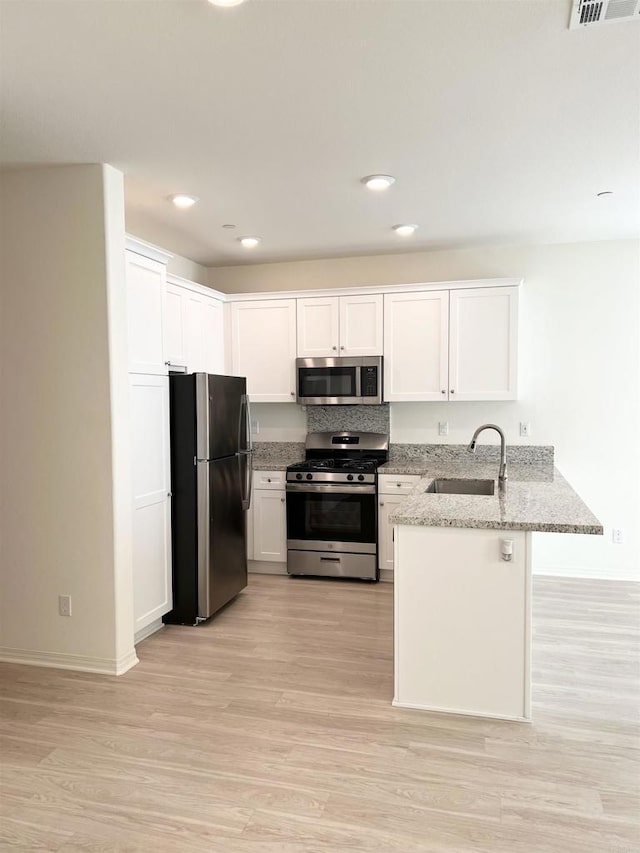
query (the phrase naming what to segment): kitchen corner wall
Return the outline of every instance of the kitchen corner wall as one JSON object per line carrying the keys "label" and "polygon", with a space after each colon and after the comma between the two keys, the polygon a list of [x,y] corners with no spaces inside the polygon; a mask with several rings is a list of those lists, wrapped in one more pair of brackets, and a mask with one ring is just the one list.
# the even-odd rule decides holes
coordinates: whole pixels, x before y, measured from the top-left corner
{"label": "kitchen corner wall", "polygon": [[[554,444],[558,467],[605,525],[605,537],[538,534],[535,538],[535,566],[538,573],[640,580],[639,497],[640,467],[640,245],[636,239],[585,243],[497,247],[215,268],[209,269],[209,285],[225,292],[259,292],[354,286],[369,286],[500,277],[524,277],[520,308],[520,393],[518,402],[391,403],[391,442],[466,443],[475,427],[488,420],[504,426],[509,443]],[[306,432],[305,410],[292,404],[254,406],[253,419],[260,422],[260,439],[300,441]],[[518,435],[521,420],[531,424],[531,438],[524,440]],[[624,530],[624,544],[612,544],[612,527]],[[450,433],[445,438],[438,435],[438,421],[447,421]]]}
{"label": "kitchen corner wall", "polygon": [[[0,174],[2,204],[0,369],[2,373],[2,405],[0,455],[0,659],[117,674],[137,662],[133,642],[131,510],[124,261],[124,203],[122,174],[105,165],[21,169]],[[72,617],[58,614],[58,595],[72,596]]]}

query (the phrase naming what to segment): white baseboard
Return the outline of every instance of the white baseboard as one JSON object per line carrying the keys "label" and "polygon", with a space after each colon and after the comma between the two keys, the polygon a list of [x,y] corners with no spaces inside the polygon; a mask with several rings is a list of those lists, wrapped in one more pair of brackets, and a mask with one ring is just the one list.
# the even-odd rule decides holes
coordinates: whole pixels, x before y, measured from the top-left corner
{"label": "white baseboard", "polygon": [[87,672],[108,675],[122,675],[138,663],[138,658],[134,650],[118,659],[108,659],[70,654],[27,650],[0,647],[0,662]]}
{"label": "white baseboard", "polygon": [[136,632],[134,636],[134,645],[136,645],[144,640],[164,627],[161,616],[150,624]]}
{"label": "white baseboard", "polygon": [[518,722],[531,723],[531,719],[526,717],[513,716],[496,714],[491,714],[466,710],[451,709],[411,703],[406,703],[400,702],[394,698],[392,702],[392,706],[397,708],[423,711],[435,713],[458,715],[464,716],[479,717],[486,719],[494,719]]}
{"label": "white baseboard", "polygon": [[287,564],[283,562],[260,561],[252,560],[248,560],[248,572],[256,574],[287,575]]}
{"label": "white baseboard", "polygon": [[534,566],[533,571],[533,576],[546,576],[566,578],[585,579],[594,579],[615,581],[640,582],[640,570],[632,568],[605,569],[598,567],[589,568],[581,567],[574,567]]}

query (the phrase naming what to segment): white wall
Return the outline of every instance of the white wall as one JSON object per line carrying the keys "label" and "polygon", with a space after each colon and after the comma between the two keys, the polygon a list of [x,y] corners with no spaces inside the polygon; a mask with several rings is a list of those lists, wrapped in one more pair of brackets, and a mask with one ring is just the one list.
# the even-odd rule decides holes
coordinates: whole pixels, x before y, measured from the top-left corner
{"label": "white wall", "polygon": [[[121,390],[126,378],[123,245],[124,236],[122,175],[111,168],[97,165],[44,168],[6,172],[1,175],[1,304],[0,365],[2,385],[0,516],[1,563],[0,658],[112,672],[122,671],[136,662],[133,637],[130,534],[126,518],[130,500],[127,477],[114,489],[113,472],[128,469],[128,403]],[[59,594],[72,595],[72,618],[58,616]]]}
{"label": "white wall", "polygon": [[[638,241],[624,241],[516,247],[491,247],[436,252],[335,259],[210,269],[209,284],[225,292],[259,291],[409,283],[479,278],[522,276],[520,347],[520,400],[507,403],[398,403],[391,406],[391,439],[397,442],[467,442],[474,427],[485,421],[495,421],[505,427],[509,443],[519,443],[519,421],[531,422],[531,443],[555,444],[557,466],[605,525],[605,537],[536,535],[535,564],[538,572],[640,579],[638,522],[640,517],[640,423],[639,404],[640,382],[640,254]],[[264,417],[256,406],[254,414],[268,429],[270,439],[281,425],[290,433],[300,428],[300,414],[283,405],[280,424],[274,404]],[[610,533],[613,526],[625,530],[625,543],[613,546]],[[437,436],[439,420],[449,421],[449,438]]]}

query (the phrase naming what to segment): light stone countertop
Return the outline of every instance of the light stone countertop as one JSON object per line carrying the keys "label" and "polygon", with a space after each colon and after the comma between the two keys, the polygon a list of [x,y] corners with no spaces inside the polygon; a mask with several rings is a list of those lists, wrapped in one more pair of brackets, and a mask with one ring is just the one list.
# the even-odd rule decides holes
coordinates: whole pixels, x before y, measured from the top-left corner
{"label": "light stone countertop", "polygon": [[298,442],[254,442],[253,471],[284,470],[289,466],[304,460],[304,443]]}
{"label": "light stone countertop", "polygon": [[422,474],[422,479],[390,517],[391,524],[402,525],[521,530],[547,532],[603,535],[603,526],[555,467],[547,465],[510,465],[508,469],[508,483],[505,497],[498,495],[497,482],[495,496],[434,494],[425,492],[434,478],[464,478],[497,479],[496,464],[472,460],[468,463],[437,461],[430,462],[390,463],[380,468],[380,473],[401,474]]}

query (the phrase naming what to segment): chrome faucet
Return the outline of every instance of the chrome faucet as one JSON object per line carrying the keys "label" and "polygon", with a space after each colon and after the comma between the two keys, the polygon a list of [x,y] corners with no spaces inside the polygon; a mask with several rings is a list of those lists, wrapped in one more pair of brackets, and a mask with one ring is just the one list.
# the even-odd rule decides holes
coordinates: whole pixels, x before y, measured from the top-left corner
{"label": "chrome faucet", "polygon": [[480,433],[487,429],[492,429],[498,432],[501,441],[500,462],[498,481],[499,492],[504,494],[506,492],[507,476],[506,440],[503,430],[498,426],[494,424],[484,424],[476,429],[470,442],[467,449],[469,452],[476,453],[477,439]]}

